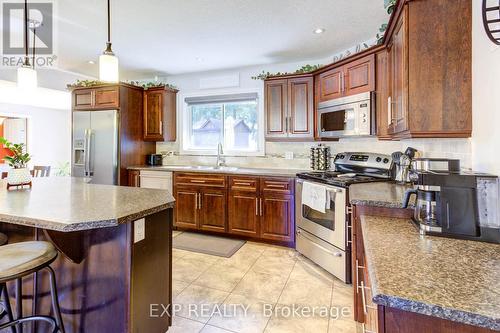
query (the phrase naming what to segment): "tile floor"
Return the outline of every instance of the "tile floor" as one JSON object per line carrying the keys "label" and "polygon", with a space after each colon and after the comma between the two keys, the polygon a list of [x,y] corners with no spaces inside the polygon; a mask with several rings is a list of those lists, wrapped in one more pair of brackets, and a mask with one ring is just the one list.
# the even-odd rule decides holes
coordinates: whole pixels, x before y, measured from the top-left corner
{"label": "tile floor", "polygon": [[[173,302],[177,309],[169,333],[188,333],[193,332],[212,333],[235,332],[275,332],[354,333],[359,329],[352,318],[352,285],[346,285],[295,251],[287,248],[251,242],[247,242],[239,251],[230,258],[224,258],[175,249],[173,251]],[[304,312],[296,316],[289,316],[290,311],[294,311],[294,307],[300,311],[315,311],[314,315]],[[175,237],[179,232],[173,232]]]}

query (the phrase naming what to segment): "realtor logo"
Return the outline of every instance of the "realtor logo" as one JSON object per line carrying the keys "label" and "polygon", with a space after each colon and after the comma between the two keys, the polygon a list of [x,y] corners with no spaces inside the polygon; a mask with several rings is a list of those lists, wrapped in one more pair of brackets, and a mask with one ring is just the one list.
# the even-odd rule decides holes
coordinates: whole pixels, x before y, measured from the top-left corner
{"label": "realtor logo", "polygon": [[[52,66],[56,58],[54,50],[54,3],[45,1],[46,2],[28,2],[28,53],[31,59],[33,59],[33,45],[35,53],[35,65],[39,67],[42,66]],[[2,61],[2,65],[7,66],[20,66],[23,60],[26,45],[24,32],[25,28],[24,13],[25,9],[24,2],[10,1],[4,1],[2,4],[2,53],[3,57]]]}

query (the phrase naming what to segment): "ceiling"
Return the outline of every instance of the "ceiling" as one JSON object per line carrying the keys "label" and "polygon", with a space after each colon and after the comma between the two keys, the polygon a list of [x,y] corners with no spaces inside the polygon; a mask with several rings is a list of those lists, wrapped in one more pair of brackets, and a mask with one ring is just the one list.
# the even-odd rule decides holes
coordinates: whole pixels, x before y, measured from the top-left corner
{"label": "ceiling", "polygon": [[[324,58],[374,37],[380,25],[388,20],[382,0],[144,0],[112,0],[112,35],[113,49],[120,59],[121,75],[124,79],[151,77],[155,75],[168,75],[255,65]],[[106,35],[106,0],[65,0],[56,2],[58,66],[62,69],[93,76],[97,75],[98,65],[88,64],[89,59],[96,61],[105,47]],[[312,32],[317,28],[325,28],[325,33],[317,35]]]}

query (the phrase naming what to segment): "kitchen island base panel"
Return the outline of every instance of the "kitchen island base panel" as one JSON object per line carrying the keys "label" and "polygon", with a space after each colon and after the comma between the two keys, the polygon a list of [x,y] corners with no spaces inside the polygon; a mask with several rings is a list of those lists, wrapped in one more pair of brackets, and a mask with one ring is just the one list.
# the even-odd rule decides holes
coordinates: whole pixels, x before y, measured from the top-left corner
{"label": "kitchen island base panel", "polygon": [[[0,230],[9,236],[9,243],[36,239],[52,241],[61,253],[59,257],[52,265],[55,271],[58,284],[59,300],[66,332],[91,332],[95,333],[118,332],[165,332],[171,324],[170,316],[150,317],[150,304],[160,304],[166,306],[171,304],[172,209],[167,209],[145,217],[145,239],[134,243],[134,223],[122,224],[114,227],[67,233],[63,233],[1,223]],[[51,307],[48,275],[40,272],[37,279],[37,312],[48,316]],[[32,311],[33,277],[23,279],[23,315],[30,315]],[[15,284],[9,284],[10,295],[15,295]],[[36,332],[43,332],[43,326],[39,325]]]}

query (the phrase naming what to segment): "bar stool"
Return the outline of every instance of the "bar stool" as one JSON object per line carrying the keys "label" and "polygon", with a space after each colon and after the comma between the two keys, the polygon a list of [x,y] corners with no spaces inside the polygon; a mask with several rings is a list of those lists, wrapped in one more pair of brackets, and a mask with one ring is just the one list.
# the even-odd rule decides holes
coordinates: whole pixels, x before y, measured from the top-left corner
{"label": "bar stool", "polygon": [[[10,328],[12,333],[22,332],[22,324],[26,322],[47,322],[51,327],[52,333],[61,332],[65,332],[58,300],[55,274],[50,265],[57,258],[58,252],[51,243],[39,241],[26,242],[16,243],[0,247],[0,296],[3,296],[4,306],[4,311],[0,314],[0,318],[7,316],[8,322],[0,325],[0,331]],[[21,279],[26,276],[44,269],[48,271],[50,278],[50,289],[52,301],[52,306],[55,317],[33,315],[29,317],[22,317],[22,305]],[[17,309],[17,319],[14,318],[10,304],[6,283],[10,281],[17,281],[16,303]],[[33,302],[36,302],[36,295],[34,295]]]}

